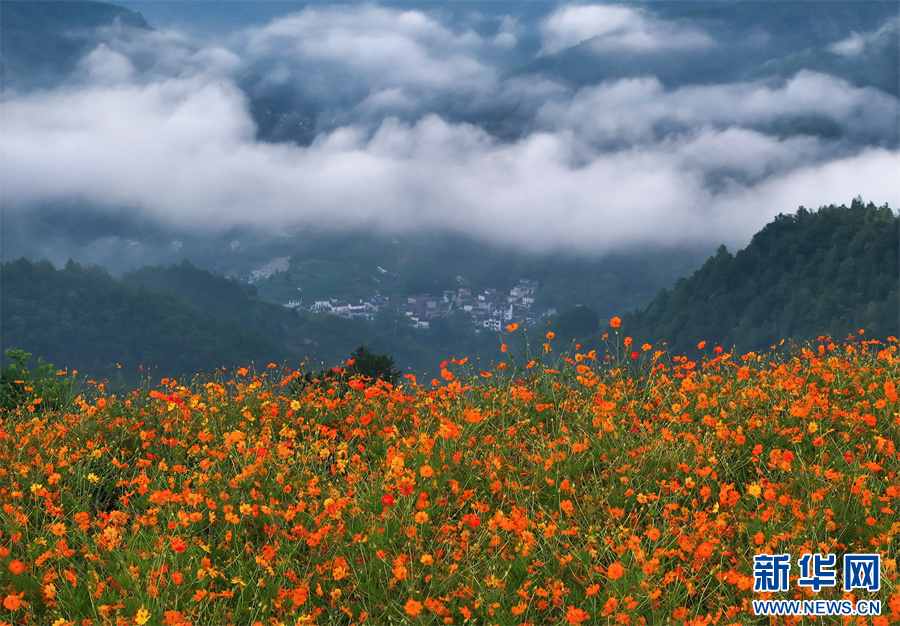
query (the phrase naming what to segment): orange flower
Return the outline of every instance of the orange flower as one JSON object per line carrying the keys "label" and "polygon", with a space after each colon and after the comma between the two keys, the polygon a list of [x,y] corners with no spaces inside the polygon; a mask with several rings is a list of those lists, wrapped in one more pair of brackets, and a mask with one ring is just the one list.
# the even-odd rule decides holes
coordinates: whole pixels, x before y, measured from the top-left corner
{"label": "orange flower", "polygon": [[590,618],[590,615],[582,609],[569,605],[565,619],[570,624],[579,624]]}
{"label": "orange flower", "polygon": [[429,514],[423,511],[419,511],[415,516],[415,521],[419,524],[423,524],[429,520]]}
{"label": "orange flower", "polygon": [[704,542],[699,546],[695,552],[695,556],[702,559],[708,558],[712,554],[713,550],[713,545],[709,542]]}
{"label": "orange flower", "polygon": [[659,538],[660,534],[660,532],[658,528],[654,527],[648,530],[647,533],[648,538],[652,541],[656,541]]}
{"label": "orange flower", "polygon": [[516,323],[512,323],[514,324],[507,325],[507,327],[506,327],[509,332],[513,332],[518,329],[518,324]]}
{"label": "orange flower", "polygon": [[413,599],[409,599],[405,606],[405,609],[408,615],[415,617],[422,611],[423,607],[422,603],[418,602]]}
{"label": "orange flower", "polygon": [[617,328],[621,326],[622,320],[618,317],[613,317],[610,321],[610,326],[614,328]]}
{"label": "orange flower", "polygon": [[170,543],[173,551],[178,552],[184,552],[187,547],[187,543],[179,536],[177,536],[172,538]]}
{"label": "orange flower", "polygon": [[3,602],[3,606],[9,610],[17,610],[21,605],[21,598],[22,594],[17,595],[11,594],[5,597]]}
{"label": "orange flower", "polygon": [[888,381],[884,383],[884,389],[887,399],[893,402],[898,402],[898,394],[896,390],[896,384],[892,381]]}
{"label": "orange flower", "polygon": [[60,523],[56,523],[51,526],[51,531],[54,535],[59,536],[66,534],[66,528],[65,524]]}
{"label": "orange flower", "polygon": [[9,565],[9,569],[12,573],[17,575],[22,573],[24,571],[25,567],[24,563],[18,560],[12,560]]}
{"label": "orange flower", "polygon": [[616,580],[620,578],[624,575],[624,568],[619,561],[616,561],[609,566],[607,573],[610,579]]}
{"label": "orange flower", "polygon": [[180,612],[173,610],[169,610],[164,612],[164,622],[167,626],[172,625],[172,626],[184,624],[185,621]]}
{"label": "orange flower", "polygon": [[603,615],[607,616],[615,612],[619,605],[619,600],[615,597],[610,597],[607,601],[604,606]]}
{"label": "orange flower", "polygon": [[702,349],[705,347],[706,343],[705,339],[704,341],[699,342],[697,346],[698,349]]}
{"label": "orange flower", "polygon": [[432,467],[428,465],[423,465],[420,469],[419,474],[424,478],[428,478],[433,476],[434,472]]}

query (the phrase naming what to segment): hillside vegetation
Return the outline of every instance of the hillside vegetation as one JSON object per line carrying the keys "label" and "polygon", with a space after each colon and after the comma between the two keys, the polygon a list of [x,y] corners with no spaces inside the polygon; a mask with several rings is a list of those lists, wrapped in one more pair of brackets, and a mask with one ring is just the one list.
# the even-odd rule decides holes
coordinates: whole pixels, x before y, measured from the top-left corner
{"label": "hillside vegetation", "polygon": [[[381,311],[372,323],[292,310],[260,298],[258,290],[284,289],[287,294],[304,271],[312,281],[314,262],[300,262],[261,285],[244,285],[184,262],[166,267],[143,267],[115,280],[102,268],[69,263],[58,271],[50,263],[19,260],[0,265],[3,288],[0,325],[4,348],[22,350],[98,379],[123,380],[133,385],[148,367],[158,376],[181,377],[235,363],[338,365],[361,345],[394,358],[401,372],[435,375],[445,357],[466,355],[487,362],[500,357],[495,333],[478,333],[465,313],[433,319],[428,330],[411,329],[392,307]],[[780,216],[758,233],[747,247],[733,255],[723,247],[691,276],[658,294],[645,309],[628,313],[628,332],[637,342],[666,343],[673,353],[690,353],[701,341],[745,351],[765,349],[788,337],[800,343],[825,334],[842,338],[863,328],[876,339],[900,335],[900,219],[890,209],[854,201],[850,207],[832,206]],[[608,308],[585,305],[603,300],[609,289],[627,291],[627,279],[644,267],[621,260],[622,277],[596,274],[597,265],[566,260],[531,268],[517,255],[489,256],[499,275],[510,280],[531,270],[545,281],[537,292],[548,299],[583,296],[581,305],[561,311],[550,326],[561,338],[574,339],[589,349],[604,345],[599,321]],[[403,274],[393,290],[428,288],[425,274],[447,250],[437,244],[435,257],[410,250],[427,264],[411,263],[421,275]],[[454,283],[457,268],[468,267],[469,276],[484,281],[488,274],[466,261],[443,264],[433,280]],[[350,266],[335,266],[335,285],[342,285],[347,267],[377,262],[369,256],[376,248],[350,255]],[[324,274],[315,278],[325,290]],[[332,264],[322,260],[317,266],[328,269]],[[542,331],[532,327],[537,342]],[[666,255],[650,258],[665,263]],[[607,259],[609,271],[618,266]]]}
{"label": "hillside vegetation", "polygon": [[110,277],[103,268],[81,266],[71,262],[59,270],[47,261],[35,263],[23,259],[3,264],[0,269],[3,291],[0,309],[4,349],[22,349],[41,356],[52,362],[97,378],[137,380],[140,366],[151,368],[164,376],[181,376],[202,371],[211,372],[227,363],[282,360],[288,355],[256,329],[223,317],[211,315],[170,295],[129,288]]}
{"label": "hillside vegetation", "polygon": [[36,263],[22,259],[0,265],[3,296],[0,305],[0,331],[4,349],[23,350],[98,380],[107,379],[133,385],[150,373],[158,377],[189,377],[201,371],[211,372],[227,363],[276,362],[298,368],[303,362],[313,367],[338,365],[362,344],[379,353],[389,353],[402,369],[436,373],[445,353],[499,355],[494,338],[474,335],[469,324],[450,318],[423,332],[397,323],[395,312],[386,312],[372,324],[297,311],[259,299],[254,288],[197,268],[189,263],[136,270],[116,281],[101,267],[80,265],[72,262],[57,270],[47,261]]}
{"label": "hillside vegetation", "polygon": [[616,253],[594,257],[573,255],[571,251],[539,252],[506,248],[468,237],[444,233],[420,233],[414,236],[393,237],[358,231],[347,233],[304,233],[292,238],[292,245],[280,249],[291,256],[290,268],[256,284],[262,298],[281,303],[300,297],[306,302],[331,298],[354,301],[378,292],[402,303],[411,294],[428,293],[434,295],[468,286],[475,294],[491,287],[505,292],[523,278],[540,281],[535,296],[535,307],[564,307],[579,303],[590,305],[606,317],[643,305],[662,287],[671,285],[681,276],[695,269],[712,248],[703,251],[675,247],[644,251],[640,254]]}
{"label": "hillside vegetation", "polygon": [[676,354],[692,350],[700,340],[724,346],[736,346],[739,351],[764,349],[784,339],[811,340],[822,334],[843,337],[862,328],[875,337],[900,336],[900,219],[887,205],[879,207],[856,200],[849,207],[832,205],[813,212],[802,208],[795,215],[781,215],[754,236],[749,246],[733,255],[723,247],[689,278],[681,279],[672,290],[663,290],[645,309],[629,314],[629,334],[652,342],[665,340]]}

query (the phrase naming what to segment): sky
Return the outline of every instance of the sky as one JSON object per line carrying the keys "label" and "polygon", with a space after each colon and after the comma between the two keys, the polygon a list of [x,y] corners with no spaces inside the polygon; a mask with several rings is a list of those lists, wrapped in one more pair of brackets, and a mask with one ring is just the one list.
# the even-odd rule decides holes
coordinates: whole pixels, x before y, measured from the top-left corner
{"label": "sky", "polygon": [[392,234],[440,228],[527,250],[593,255],[671,245],[742,245],[777,214],[832,204],[849,204],[854,197],[900,208],[900,106],[889,71],[897,72],[898,12],[860,10],[858,21],[824,11],[787,28],[764,16],[748,21],[710,10],[714,3],[674,4],[457,3],[320,3],[244,6],[244,15],[211,23],[193,8],[132,1],[125,5],[144,14],[153,31],[115,25],[99,30],[72,72],[53,85],[33,89],[13,84],[3,87],[1,161],[3,222],[26,221],[47,207],[132,219],[176,232],[260,229],[276,234],[313,226],[326,229],[364,228]]}

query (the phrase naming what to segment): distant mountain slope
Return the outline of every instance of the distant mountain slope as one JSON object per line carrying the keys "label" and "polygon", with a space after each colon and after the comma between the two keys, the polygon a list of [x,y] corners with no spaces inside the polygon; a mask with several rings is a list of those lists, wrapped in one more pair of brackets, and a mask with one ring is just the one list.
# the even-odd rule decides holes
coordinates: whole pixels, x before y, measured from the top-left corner
{"label": "distant mountain slope", "polygon": [[755,236],[746,248],[733,255],[723,247],[690,277],[680,280],[672,290],[664,290],[644,309],[628,315],[628,334],[642,341],[665,341],[676,353],[694,349],[700,340],[745,351],[765,348],[786,338],[808,340],[827,333],[838,339],[864,328],[873,337],[900,336],[900,219],[890,208],[856,200],[849,207],[832,205],[813,212],[802,208],[794,215],[780,215]]}
{"label": "distant mountain slope", "polygon": [[504,247],[456,234],[432,232],[390,236],[360,230],[341,233],[314,232],[298,234],[280,251],[291,257],[289,269],[256,283],[261,299],[282,303],[300,297],[307,303],[320,299],[336,298],[354,301],[377,292],[390,297],[393,302],[405,302],[409,295],[420,293],[439,294],[443,291],[468,286],[475,294],[491,287],[506,292],[521,278],[537,280],[541,284],[534,297],[537,309],[550,307],[563,308],[582,303],[611,316],[627,309],[645,305],[663,287],[671,286],[675,280],[698,267],[713,248],[695,249],[660,246],[654,249],[608,254],[598,257],[576,256],[570,252],[541,253]]}
{"label": "distant mountain slope", "polygon": [[397,323],[396,312],[387,312],[371,323],[293,310],[258,299],[254,288],[195,267],[187,262],[166,267],[150,267],[128,273],[118,282],[103,267],[81,265],[71,262],[58,271],[49,261],[33,262],[22,259],[0,264],[0,341],[1,349],[21,349],[63,368],[76,369],[87,377],[135,384],[141,376],[140,365],[159,376],[180,377],[253,363],[259,366],[274,362],[296,368],[306,361],[308,369],[341,364],[361,345],[393,357],[401,371],[437,373],[439,363],[447,358],[480,355],[490,358],[499,355],[499,343],[494,336],[473,334],[470,324],[451,319],[428,330],[417,330]]}
{"label": "distant mountain slope", "polygon": [[173,296],[210,314],[232,320],[247,329],[254,329],[264,334],[267,339],[287,352],[313,364],[324,363],[330,366],[345,361],[358,346],[365,345],[379,353],[386,353],[395,358],[400,370],[437,373],[437,364],[453,356],[492,355],[499,347],[496,336],[476,335],[470,322],[462,322],[455,318],[436,320],[430,330],[413,330],[405,322],[399,323],[396,309],[383,309],[373,323],[294,310],[258,298],[255,286],[243,284],[196,267],[184,260],[181,264],[164,267],[146,267],[126,273],[122,278],[123,284]]}
{"label": "distant mountain slope", "polygon": [[[674,50],[668,55],[650,55],[638,48],[631,51],[616,48],[614,54],[598,45],[600,38],[590,38],[574,46],[540,57],[520,70],[523,75],[535,73],[545,74],[578,86],[638,75],[654,76],[669,88],[690,84],[714,83],[771,77],[786,78],[804,69],[838,76],[858,86],[870,85],[897,96],[897,19],[900,15],[897,3],[874,0],[837,0],[826,2],[762,2],[746,1],[704,2],[671,0],[666,2],[633,3],[672,23],[698,26],[721,41],[737,42],[734,46],[716,48],[714,55],[706,48]],[[859,49],[843,55],[828,49],[836,42],[846,38],[860,39]],[[864,34],[877,32],[878,36],[864,43]]]}
{"label": "distant mountain slope", "polygon": [[140,376],[139,366],[147,366],[158,376],[182,376],[238,364],[282,362],[291,354],[269,340],[258,330],[228,319],[212,315],[169,296],[123,285],[115,280],[100,267],[85,267],[72,263],[58,270],[47,261],[35,263],[22,259],[1,265],[2,297],[0,304],[0,333],[3,349],[23,349],[59,366],[77,370],[92,377],[132,382]]}
{"label": "distant mountain slope", "polygon": [[29,89],[54,85],[77,67],[80,58],[103,40],[97,36],[96,29],[116,25],[142,29],[151,28],[141,15],[119,6],[104,3],[73,0],[69,1],[17,1],[0,3],[0,75],[4,88]]}

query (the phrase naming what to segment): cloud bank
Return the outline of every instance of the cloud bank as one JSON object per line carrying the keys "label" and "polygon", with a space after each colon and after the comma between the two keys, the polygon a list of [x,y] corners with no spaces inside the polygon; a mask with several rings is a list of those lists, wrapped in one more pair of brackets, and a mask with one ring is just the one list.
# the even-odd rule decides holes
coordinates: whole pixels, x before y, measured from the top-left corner
{"label": "cloud bank", "polygon": [[[666,87],[652,75],[574,85],[547,75],[505,71],[490,59],[519,45],[523,27],[509,17],[477,31],[440,15],[412,9],[315,5],[302,11],[245,31],[212,47],[199,47],[168,33],[153,33],[100,44],[83,60],[78,80],[49,91],[4,94],[2,162],[4,219],[25,219],[33,206],[78,201],[113,214],[127,212],[176,228],[224,230],[252,225],[280,232],[309,225],[332,228],[364,226],[392,233],[432,227],[459,231],[511,246],[592,254],[657,245],[743,243],[775,214],[849,200],[860,193],[868,200],[900,206],[900,160],[897,148],[898,102],[895,96],[824,73],[804,70],[780,81],[762,79]],[[664,55],[670,48],[723,46],[696,26],[666,21],[623,6],[564,6],[531,27],[544,56],[591,38],[606,54],[620,48]],[[317,124],[309,142],[261,140],[249,76],[257,90],[287,86],[292,98],[313,105]],[[517,126],[514,135],[497,134],[496,128],[512,119]],[[845,51],[855,45],[850,35],[831,44]]]}
{"label": "cloud bank", "polygon": [[618,5],[576,5],[562,7],[547,18],[541,26],[543,41],[542,53],[552,54],[587,41],[594,50],[614,52],[633,51],[646,53],[673,50],[714,48],[716,44],[712,37],[698,29],[673,24],[647,15],[639,10]]}

